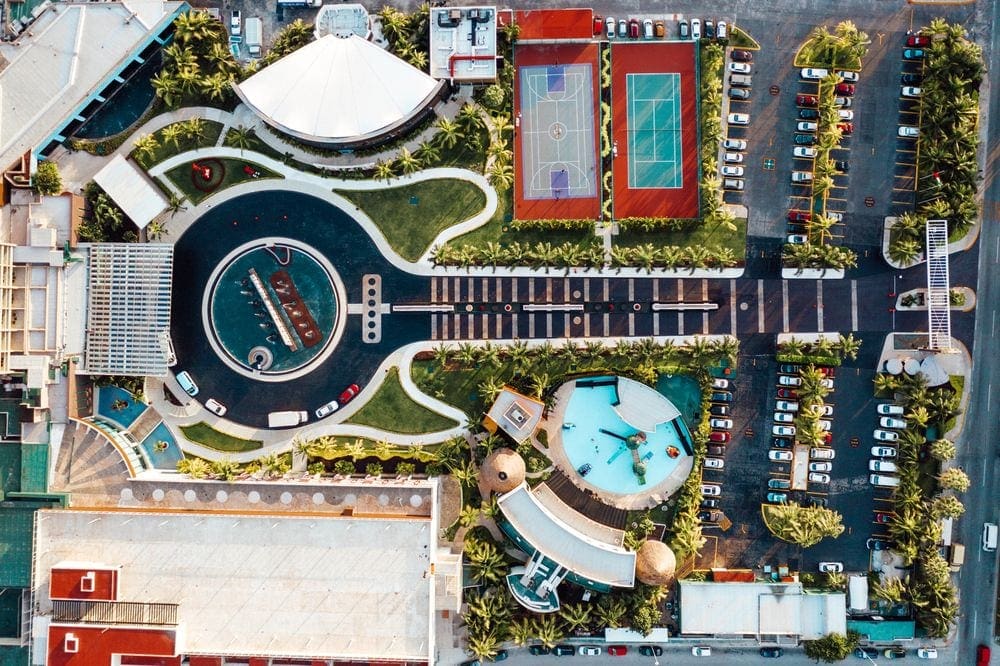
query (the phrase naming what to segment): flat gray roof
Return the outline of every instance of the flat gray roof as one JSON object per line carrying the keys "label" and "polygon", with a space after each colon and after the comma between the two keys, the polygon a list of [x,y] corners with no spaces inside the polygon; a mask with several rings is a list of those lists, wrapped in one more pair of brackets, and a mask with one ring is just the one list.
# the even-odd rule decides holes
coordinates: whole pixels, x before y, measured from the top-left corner
{"label": "flat gray roof", "polygon": [[256,654],[348,659],[380,657],[385,659],[433,661],[434,596],[431,554],[436,546],[430,519],[377,519],[171,512],[48,510],[38,512],[33,589],[42,616],[52,609],[47,593],[50,568],[61,561],[93,561],[122,566],[119,601],[179,603],[178,618],[183,627],[185,653],[231,655]]}

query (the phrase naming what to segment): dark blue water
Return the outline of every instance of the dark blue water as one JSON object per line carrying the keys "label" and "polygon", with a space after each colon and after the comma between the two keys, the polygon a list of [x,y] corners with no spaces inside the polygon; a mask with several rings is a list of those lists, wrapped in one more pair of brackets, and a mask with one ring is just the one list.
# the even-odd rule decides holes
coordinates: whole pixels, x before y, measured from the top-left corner
{"label": "dark blue water", "polygon": [[[142,442],[141,445],[147,458],[155,469],[175,470],[177,463],[184,457],[169,429],[161,422]],[[156,451],[157,442],[166,442],[167,448],[162,451]]]}
{"label": "dark blue water", "polygon": [[76,138],[99,139],[115,135],[127,129],[140,118],[153,101],[155,93],[150,80],[159,70],[160,57],[157,55],[146,62],[134,76],[128,81],[83,125],[75,133]]}
{"label": "dark blue water", "polygon": [[[132,394],[118,387],[109,386],[98,388],[98,397],[97,410],[100,415],[106,419],[120,424],[122,428],[126,429],[148,408],[144,403],[136,401]],[[129,404],[124,409],[116,411],[111,408],[115,400],[122,400]]]}

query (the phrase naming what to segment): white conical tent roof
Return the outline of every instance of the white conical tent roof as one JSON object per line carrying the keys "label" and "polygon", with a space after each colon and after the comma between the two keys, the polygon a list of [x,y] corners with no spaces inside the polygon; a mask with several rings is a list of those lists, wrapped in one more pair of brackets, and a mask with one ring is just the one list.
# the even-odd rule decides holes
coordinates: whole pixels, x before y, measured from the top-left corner
{"label": "white conical tent roof", "polygon": [[396,125],[422,108],[439,84],[436,80],[374,44],[352,34],[347,37],[327,35],[282,58],[240,84],[234,86],[240,98],[266,121],[295,136],[322,142],[339,142],[380,134],[379,130]]}

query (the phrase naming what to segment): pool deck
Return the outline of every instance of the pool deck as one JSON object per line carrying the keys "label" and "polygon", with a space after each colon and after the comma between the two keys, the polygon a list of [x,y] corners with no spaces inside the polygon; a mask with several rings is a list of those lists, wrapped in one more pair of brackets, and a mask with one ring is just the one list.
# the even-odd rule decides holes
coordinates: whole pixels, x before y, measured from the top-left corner
{"label": "pool deck", "polygon": [[693,457],[685,457],[661,482],[638,493],[624,494],[616,494],[589,483],[577,473],[564,449],[562,439],[562,426],[570,397],[576,385],[576,380],[563,384],[556,392],[554,407],[540,425],[547,433],[549,445],[547,453],[553,464],[569,478],[579,489],[591,491],[604,502],[612,506],[629,510],[644,510],[662,503],[679,490],[690,473],[694,462]]}

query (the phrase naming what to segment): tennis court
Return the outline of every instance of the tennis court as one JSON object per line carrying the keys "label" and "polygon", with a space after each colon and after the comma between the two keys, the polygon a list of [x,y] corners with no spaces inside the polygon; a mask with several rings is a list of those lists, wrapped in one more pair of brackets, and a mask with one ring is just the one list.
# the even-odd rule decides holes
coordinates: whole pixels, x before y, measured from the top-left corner
{"label": "tennis court", "polygon": [[517,120],[521,139],[522,196],[525,200],[594,197],[597,191],[594,128],[592,67],[584,64],[522,66],[519,71],[520,103]]}
{"label": "tennis court", "polygon": [[628,107],[628,133],[629,187],[633,189],[666,188],[683,188],[683,174],[681,162],[681,126],[680,73],[631,73],[626,75]]}

